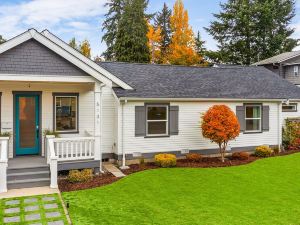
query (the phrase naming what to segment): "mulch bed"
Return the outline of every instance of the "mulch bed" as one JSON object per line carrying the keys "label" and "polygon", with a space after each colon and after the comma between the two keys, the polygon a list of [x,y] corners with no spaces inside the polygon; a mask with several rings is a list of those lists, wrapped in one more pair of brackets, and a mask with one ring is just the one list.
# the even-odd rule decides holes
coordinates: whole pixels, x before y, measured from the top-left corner
{"label": "mulch bed", "polygon": [[103,173],[105,174],[101,174],[94,176],[94,178],[90,181],[78,183],[71,183],[65,178],[60,178],[58,181],[59,190],[62,192],[66,192],[80,190],[88,189],[102,186],[113,183],[114,182],[120,179],[121,178],[116,178],[116,177],[109,173]]}
{"label": "mulch bed", "polygon": [[[183,168],[205,168],[222,167],[226,167],[242,165],[247,164],[262,158],[260,158],[252,155],[246,160],[233,159],[229,156],[224,163],[217,157],[205,157],[199,162],[192,162],[186,159],[178,159],[176,167]],[[58,184],[60,191],[65,192],[80,190],[93,188],[102,186],[110,184],[120,179],[115,177],[109,173],[105,173],[94,176],[93,180],[87,182],[77,183],[72,183],[68,182],[65,176],[59,179]],[[155,163],[151,162],[150,163],[138,164],[133,164],[128,167],[130,168],[126,170],[122,170],[123,173],[127,175],[146,170],[160,168]],[[300,150],[291,150],[283,152],[276,155],[270,156],[273,157],[287,155],[300,152]]]}

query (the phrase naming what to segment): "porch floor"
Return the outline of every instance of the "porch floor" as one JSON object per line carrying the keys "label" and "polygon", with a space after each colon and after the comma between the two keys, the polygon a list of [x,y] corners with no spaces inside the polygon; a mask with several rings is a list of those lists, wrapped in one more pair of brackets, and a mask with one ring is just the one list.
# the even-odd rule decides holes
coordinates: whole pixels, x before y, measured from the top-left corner
{"label": "porch floor", "polygon": [[47,166],[47,162],[45,157],[37,156],[18,156],[20,157],[13,158],[8,160],[8,169],[13,169],[28,168],[43,167]]}

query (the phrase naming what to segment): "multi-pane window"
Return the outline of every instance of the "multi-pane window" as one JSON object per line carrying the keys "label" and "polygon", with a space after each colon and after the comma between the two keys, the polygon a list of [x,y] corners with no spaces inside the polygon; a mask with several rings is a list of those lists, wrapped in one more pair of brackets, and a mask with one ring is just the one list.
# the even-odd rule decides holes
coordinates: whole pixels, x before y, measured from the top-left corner
{"label": "multi-pane window", "polygon": [[246,105],[245,108],[245,112],[246,128],[246,132],[261,132],[262,120],[262,109],[261,105]]}
{"label": "multi-pane window", "polygon": [[146,128],[147,136],[161,136],[168,135],[168,106],[166,105],[147,105],[146,112]]}
{"label": "multi-pane window", "polygon": [[55,113],[54,117],[54,121],[55,131],[60,132],[77,132],[78,130],[78,111],[77,113],[78,107],[78,96],[55,96],[55,108],[54,113]]}
{"label": "multi-pane window", "polygon": [[287,104],[282,104],[282,111],[285,112],[297,112],[297,103],[291,103]]}
{"label": "multi-pane window", "polygon": [[296,65],[294,67],[294,75],[297,76],[299,75],[299,70],[298,72],[299,67],[300,66]]}

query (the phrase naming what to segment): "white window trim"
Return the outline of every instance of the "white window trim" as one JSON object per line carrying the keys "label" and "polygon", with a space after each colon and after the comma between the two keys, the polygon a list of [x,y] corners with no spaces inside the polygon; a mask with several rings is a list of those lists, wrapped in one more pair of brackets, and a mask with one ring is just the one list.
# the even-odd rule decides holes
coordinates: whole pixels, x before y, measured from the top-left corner
{"label": "white window trim", "polygon": [[[250,104],[249,105],[245,105],[245,133],[253,133],[262,132],[262,105]],[[247,107],[259,107],[260,109],[260,117],[256,118],[247,118],[246,114],[247,110]],[[246,121],[248,120],[259,120],[259,125],[260,129],[258,130],[247,130],[247,126],[246,123],[247,125]]]}
{"label": "white window trim", "polygon": [[[54,128],[55,132],[60,133],[71,133],[78,132],[78,107],[79,109],[78,104],[78,96],[72,95],[55,95],[54,98],[55,96],[55,101],[54,108],[55,106],[54,113]],[[67,130],[63,131],[59,130],[56,129],[56,99],[57,97],[60,98],[66,97],[64,98],[71,97],[76,98],[76,112],[75,117],[76,115],[75,120],[76,118],[75,125],[76,129],[71,130]]]}
{"label": "white window trim", "polygon": [[[165,136],[169,135],[169,106],[167,105],[151,104],[147,105],[146,106],[146,137],[158,137]],[[162,107],[166,108],[166,119],[164,120],[148,120],[148,108],[151,107]],[[148,131],[148,123],[151,122],[166,122],[166,133],[162,134],[149,134]]]}
{"label": "white window trim", "polygon": [[[290,103],[288,104],[282,104],[282,112],[297,112],[298,111],[297,107],[298,109],[298,104],[296,103]],[[283,107],[286,106],[294,106],[295,109],[290,110],[286,109],[284,111]]]}

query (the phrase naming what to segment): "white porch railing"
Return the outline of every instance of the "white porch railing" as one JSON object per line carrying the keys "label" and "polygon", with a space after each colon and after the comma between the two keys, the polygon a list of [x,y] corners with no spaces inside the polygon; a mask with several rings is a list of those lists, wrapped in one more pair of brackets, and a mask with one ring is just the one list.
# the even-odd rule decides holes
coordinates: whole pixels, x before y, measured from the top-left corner
{"label": "white porch railing", "polygon": [[60,161],[74,161],[78,160],[97,159],[99,154],[96,154],[95,149],[101,149],[96,148],[96,144],[95,137],[83,137],[61,138],[56,138],[52,135],[47,135],[46,138],[47,160],[47,163],[50,164],[51,181],[50,188],[57,188],[57,163]]}
{"label": "white porch railing", "polygon": [[9,137],[0,137],[0,193],[5,192],[7,192],[7,176],[8,158],[8,149]]}

